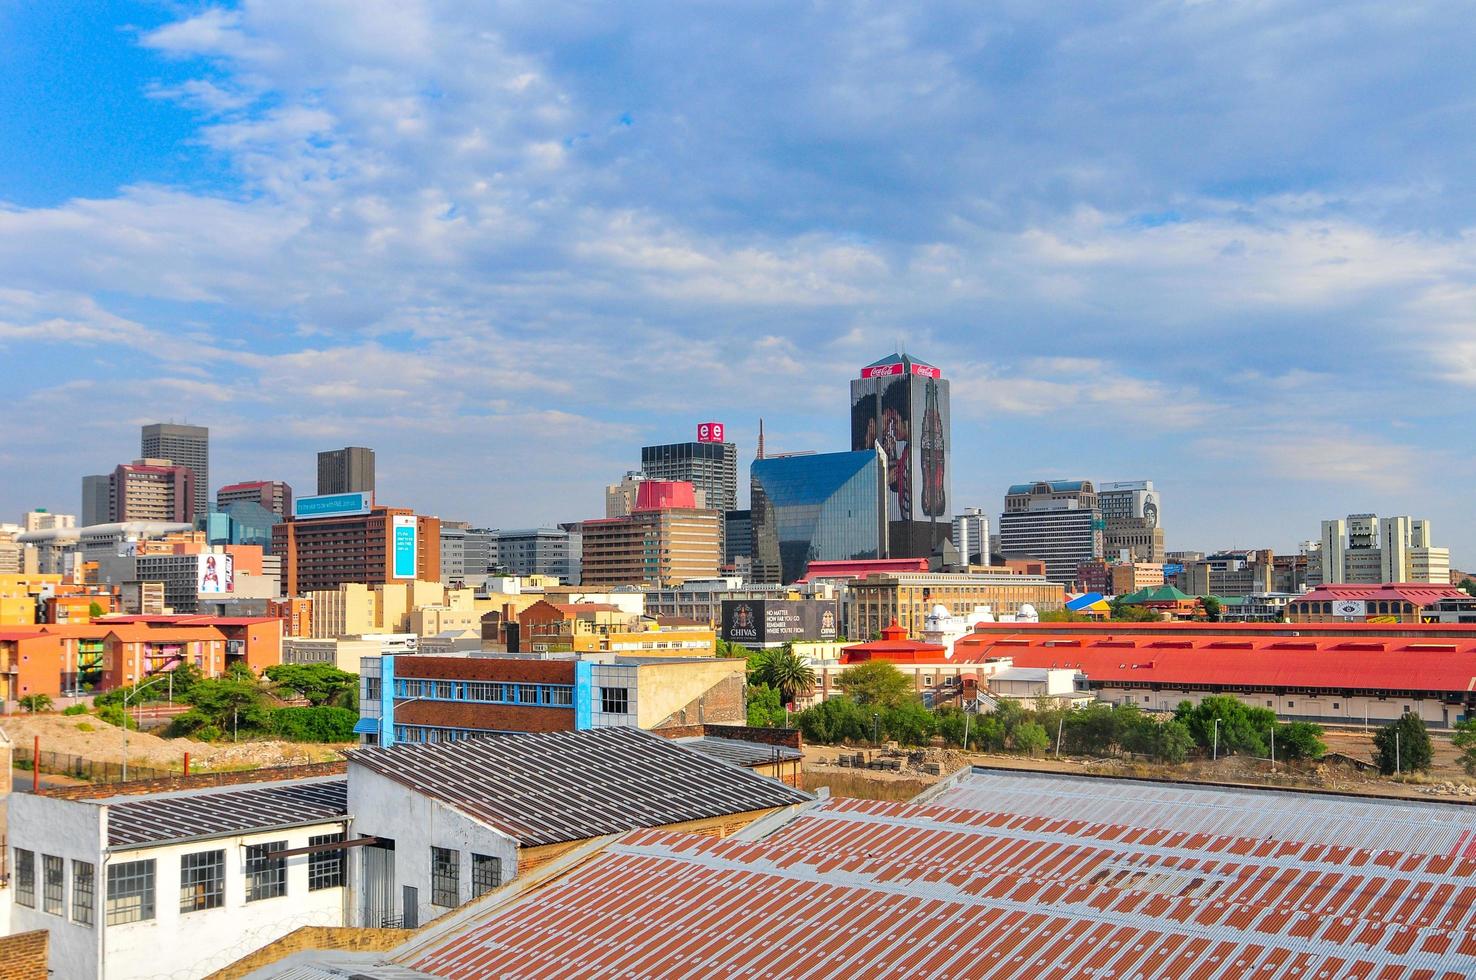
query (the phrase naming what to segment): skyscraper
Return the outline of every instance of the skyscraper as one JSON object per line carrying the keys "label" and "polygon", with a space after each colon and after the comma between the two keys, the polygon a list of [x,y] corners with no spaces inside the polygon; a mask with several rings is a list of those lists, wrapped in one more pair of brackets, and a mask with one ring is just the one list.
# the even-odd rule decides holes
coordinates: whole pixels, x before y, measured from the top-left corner
{"label": "skyscraper", "polygon": [[737,484],[736,445],[723,439],[723,426],[719,423],[705,423],[698,427],[698,441],[642,447],[641,453],[641,471],[648,480],[689,482],[700,493],[702,506],[719,512],[737,508]]}
{"label": "skyscraper", "polygon": [[117,466],[109,479],[109,522],[139,522],[193,523],[195,517],[196,483],[193,468],[182,464],[174,464],[165,459],[146,458]]}
{"label": "skyscraper", "polygon": [[887,497],[890,547],[893,557],[927,557],[951,535],[951,453],[949,384],[939,368],[899,352],[865,366],[850,384],[852,451],[881,448],[887,459]]}
{"label": "skyscraper", "polygon": [[292,517],[292,488],[282,481],[249,481],[221,487],[216,494],[216,506],[223,511],[229,504],[240,502],[250,502],[258,504],[278,517],[284,520]]}
{"label": "skyscraper", "polygon": [[770,457],[751,464],[752,581],[785,584],[802,577],[810,561],[888,558],[887,467],[885,454],[875,448],[853,452]]}
{"label": "skyscraper", "polygon": [[1152,481],[1103,482],[1097,485],[1099,509],[1105,522],[1105,556],[1115,559],[1126,553],[1129,561],[1163,563],[1165,559],[1164,531],[1161,525],[1161,496]]}
{"label": "skyscraper", "polygon": [[318,495],[357,492],[375,493],[375,455],[372,449],[361,447],[347,447],[336,450],[318,452],[318,468],[317,491]]}
{"label": "skyscraper", "polygon": [[88,526],[107,523],[111,520],[110,493],[110,484],[111,478],[109,474],[83,476],[82,482],[81,525]]}
{"label": "skyscraper", "polygon": [[142,426],[140,457],[150,459],[165,459],[176,465],[188,466],[193,472],[193,514],[204,514],[209,512],[209,429],[203,426],[168,423],[155,423]]}
{"label": "skyscraper", "polygon": [[1062,481],[1058,480],[1012,485],[1007,492],[1004,512],[999,521],[1000,551],[1007,558],[1032,558],[1045,562],[1047,579],[1068,585],[1076,580],[1079,565],[1103,556],[1105,523],[1099,509],[1096,489],[1090,481]]}

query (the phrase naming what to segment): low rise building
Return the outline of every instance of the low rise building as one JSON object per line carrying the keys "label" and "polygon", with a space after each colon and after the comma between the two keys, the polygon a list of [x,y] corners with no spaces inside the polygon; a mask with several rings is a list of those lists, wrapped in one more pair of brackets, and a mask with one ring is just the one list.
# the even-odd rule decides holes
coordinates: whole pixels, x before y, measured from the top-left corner
{"label": "low rise building", "polygon": [[1423,621],[1424,610],[1439,601],[1449,599],[1459,600],[1467,595],[1453,586],[1404,583],[1391,583],[1382,585],[1325,585],[1292,600],[1287,605],[1288,621],[1296,623],[1363,622],[1382,623],[1418,623]]}
{"label": "low rise building", "polygon": [[902,573],[871,575],[849,583],[848,632],[853,637],[872,637],[895,621],[912,637],[921,637],[927,617],[935,605],[944,605],[952,613],[962,616],[978,606],[990,606],[998,616],[1014,616],[1026,605],[1039,612],[1060,610],[1064,606],[1065,592],[1062,586],[1041,576],[994,573]]}

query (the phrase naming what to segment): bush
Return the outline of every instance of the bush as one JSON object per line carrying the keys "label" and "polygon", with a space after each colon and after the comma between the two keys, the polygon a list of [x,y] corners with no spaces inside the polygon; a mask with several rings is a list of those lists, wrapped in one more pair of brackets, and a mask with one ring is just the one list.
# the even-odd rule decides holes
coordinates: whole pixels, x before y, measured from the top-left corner
{"label": "bush", "polygon": [[917,746],[928,744],[936,730],[937,723],[932,713],[919,702],[913,701],[883,711],[881,718],[881,727],[887,738],[904,745]]}
{"label": "bush", "polygon": [[894,665],[886,661],[868,661],[849,668],[840,674],[836,684],[856,703],[862,705],[873,705],[883,708],[896,707],[916,697],[912,680]]}
{"label": "bush", "polygon": [[1407,712],[1400,719],[1381,728],[1375,733],[1373,759],[1383,774],[1390,775],[1399,772],[1426,771],[1430,768],[1433,755],[1433,747],[1424,722],[1416,715]]}
{"label": "bush", "polygon": [[1204,749],[1213,751],[1215,743],[1215,720],[1219,719],[1218,734],[1218,745],[1221,752],[1233,751],[1244,752],[1263,757],[1269,753],[1267,738],[1277,724],[1274,712],[1266,708],[1250,707],[1231,695],[1217,695],[1204,698],[1197,706],[1187,701],[1181,702],[1176,709],[1175,718],[1186,725],[1196,744]]}
{"label": "bush", "polygon": [[848,741],[857,742],[871,739],[873,731],[873,713],[863,709],[848,697],[843,695],[830,698],[800,713],[797,722],[806,740],[822,744],[831,744]]}
{"label": "bush", "polygon": [[131,714],[126,713],[120,705],[108,704],[98,709],[97,714],[98,719],[116,727],[124,727],[136,730],[137,725]]}
{"label": "bush", "polygon": [[1278,757],[1289,760],[1298,759],[1319,759],[1326,753],[1326,746],[1319,736],[1324,732],[1320,726],[1307,722],[1293,722],[1279,725],[1276,730],[1276,749]]}
{"label": "bush", "polygon": [[95,726],[94,726],[89,723],[83,722],[75,725],[75,729],[80,732],[89,733],[97,730]]}
{"label": "bush", "polygon": [[205,725],[194,731],[193,738],[203,742],[214,742],[219,741],[223,738],[224,734],[220,728],[214,725]]}
{"label": "bush", "polygon": [[85,704],[78,703],[71,705],[64,709],[61,713],[66,716],[74,716],[87,714],[89,710]]}
{"label": "bush", "polygon": [[751,727],[774,727],[783,726],[786,722],[786,713],[780,699],[781,693],[765,684],[747,686],[746,693],[747,724]]}
{"label": "bush", "polygon": [[42,693],[21,696],[18,700],[18,706],[25,712],[32,713],[48,711],[52,708],[54,703],[49,695]]}
{"label": "bush", "polygon": [[290,741],[317,742],[351,742],[357,738],[353,730],[359,715],[346,709],[328,706],[274,709],[270,713],[269,727],[276,736]]}
{"label": "bush", "polygon": [[1011,735],[1011,739],[1014,749],[1033,755],[1049,747],[1050,739],[1042,725],[1032,721],[1017,725]]}

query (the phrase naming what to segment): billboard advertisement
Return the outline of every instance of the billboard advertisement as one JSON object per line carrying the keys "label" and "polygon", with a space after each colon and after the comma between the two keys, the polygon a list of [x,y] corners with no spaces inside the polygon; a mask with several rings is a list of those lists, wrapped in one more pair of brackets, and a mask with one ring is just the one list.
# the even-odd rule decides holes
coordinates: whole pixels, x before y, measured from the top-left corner
{"label": "billboard advertisement", "polygon": [[722,422],[704,422],[697,425],[697,441],[704,443],[721,443],[725,441],[725,428]]}
{"label": "billboard advertisement", "polygon": [[768,647],[799,640],[836,640],[839,635],[839,604],[833,600],[802,599],[798,600],[723,600],[719,635],[729,642],[751,647]]}
{"label": "billboard advertisement", "polygon": [[[896,372],[852,381],[852,450],[868,450],[880,446],[887,460],[888,520],[893,521],[944,521],[950,519],[950,415],[948,382],[937,376],[937,369],[924,365],[914,365],[915,371],[905,374],[899,364]],[[872,372],[884,370],[885,366],[866,370]]]}
{"label": "billboard advertisement", "polygon": [[413,515],[393,515],[391,529],[392,577],[399,579],[415,579],[417,571],[417,547],[418,543],[417,518]]}
{"label": "billboard advertisement", "polygon": [[300,519],[361,515],[369,513],[373,505],[372,493],[364,492],[345,493],[298,497],[293,500],[293,518]]}
{"label": "billboard advertisement", "polygon": [[1344,599],[1333,602],[1332,611],[1335,616],[1351,618],[1362,618],[1366,616],[1366,604],[1365,600]]}
{"label": "billboard advertisement", "polygon": [[233,559],[231,555],[204,554],[197,556],[196,581],[196,592],[200,594],[222,594],[234,592],[234,578]]}

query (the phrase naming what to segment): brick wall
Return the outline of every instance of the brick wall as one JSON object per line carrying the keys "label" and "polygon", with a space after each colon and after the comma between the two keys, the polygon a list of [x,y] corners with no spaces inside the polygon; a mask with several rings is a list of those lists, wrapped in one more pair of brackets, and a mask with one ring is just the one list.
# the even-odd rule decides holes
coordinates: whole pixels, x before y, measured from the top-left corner
{"label": "brick wall", "polygon": [[135,781],[124,784],[105,784],[46,789],[45,795],[72,800],[143,794],[188,789],[240,785],[347,774],[347,763],[344,759],[331,762],[215,773],[203,773],[187,777],[181,776]]}
{"label": "brick wall", "polygon": [[0,938],[0,980],[48,980],[48,943],[49,933],[45,930],[37,930]]}
{"label": "brick wall", "polygon": [[575,721],[573,708],[557,708],[520,705],[499,705],[456,702],[413,701],[396,706],[394,718],[397,725],[413,725],[521,732],[544,732],[573,730]]}
{"label": "brick wall", "polygon": [[734,674],[715,685],[706,692],[670,715],[656,726],[664,736],[667,728],[697,726],[710,719],[716,722],[730,722],[746,718],[746,696],[745,677],[741,674]]}
{"label": "brick wall", "polygon": [[653,730],[652,734],[671,739],[706,736],[752,742],[761,744],[785,746],[799,750],[803,749],[801,732],[794,728],[772,728],[717,724],[689,724],[685,725],[668,725]]}
{"label": "brick wall", "polygon": [[[205,980],[238,980],[263,967],[277,962],[294,953],[305,950],[389,951],[414,936],[414,930],[308,926],[300,928],[244,957],[232,964],[208,976]],[[0,980],[10,979],[0,967]]]}
{"label": "brick wall", "polygon": [[395,663],[396,678],[407,679],[411,678],[563,684],[573,684],[575,671],[573,660],[524,660],[494,657],[473,658],[441,657],[420,654],[397,657]]}

